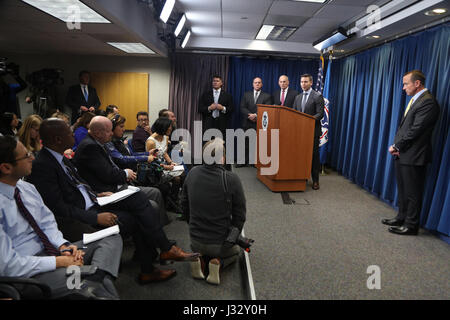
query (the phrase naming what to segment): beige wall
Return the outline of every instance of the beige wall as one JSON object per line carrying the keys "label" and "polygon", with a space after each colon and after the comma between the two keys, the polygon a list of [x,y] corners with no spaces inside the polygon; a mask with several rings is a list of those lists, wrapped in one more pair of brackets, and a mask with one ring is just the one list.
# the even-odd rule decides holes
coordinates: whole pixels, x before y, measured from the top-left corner
{"label": "beige wall", "polygon": [[[101,56],[79,56],[57,55],[20,55],[2,54],[1,56],[7,57],[9,62],[13,62],[20,65],[20,73],[24,80],[26,74],[45,68],[54,68],[63,70],[64,85],[58,86],[57,97],[58,102],[64,102],[68,87],[78,83],[78,72],[85,69],[91,71],[120,72],[144,72],[149,74],[149,115],[152,124],[157,117],[158,111],[162,108],[168,108],[169,98],[170,64],[169,59],[165,58],[129,57]],[[24,102],[28,89],[18,95],[21,106],[22,119],[33,112],[32,105]],[[70,115],[72,111],[65,109],[64,111]]]}

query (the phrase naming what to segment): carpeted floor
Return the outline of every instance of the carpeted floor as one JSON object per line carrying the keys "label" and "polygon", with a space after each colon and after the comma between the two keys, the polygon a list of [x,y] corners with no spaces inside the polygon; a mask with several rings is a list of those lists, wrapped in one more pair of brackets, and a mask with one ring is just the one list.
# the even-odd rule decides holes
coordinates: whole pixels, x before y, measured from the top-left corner
{"label": "carpeted floor", "polygon": [[[250,258],[257,299],[450,299],[450,245],[421,228],[419,236],[400,236],[389,233],[386,226],[380,223],[382,218],[395,216],[394,209],[335,172],[321,177],[321,188],[317,191],[312,190],[309,184],[305,192],[289,193],[292,199],[296,200],[294,205],[284,205],[280,193],[273,193],[256,179],[256,169],[249,167],[234,169],[241,178],[246,193],[247,203],[247,221],[245,227],[246,235],[256,240]],[[368,266],[378,265],[381,276],[381,289],[367,289],[367,281],[373,272],[367,273]]]}

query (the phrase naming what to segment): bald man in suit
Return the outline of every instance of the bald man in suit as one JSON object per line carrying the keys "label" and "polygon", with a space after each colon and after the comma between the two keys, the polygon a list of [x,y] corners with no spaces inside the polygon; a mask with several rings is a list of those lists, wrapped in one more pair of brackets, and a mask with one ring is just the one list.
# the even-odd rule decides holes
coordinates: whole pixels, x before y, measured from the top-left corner
{"label": "bald man in suit", "polygon": [[295,100],[295,97],[299,94],[297,93],[299,92],[294,89],[289,88],[289,80],[287,76],[283,75],[279,77],[279,82],[280,90],[275,91],[273,94],[273,104],[275,105],[279,105],[286,106],[292,108]]}

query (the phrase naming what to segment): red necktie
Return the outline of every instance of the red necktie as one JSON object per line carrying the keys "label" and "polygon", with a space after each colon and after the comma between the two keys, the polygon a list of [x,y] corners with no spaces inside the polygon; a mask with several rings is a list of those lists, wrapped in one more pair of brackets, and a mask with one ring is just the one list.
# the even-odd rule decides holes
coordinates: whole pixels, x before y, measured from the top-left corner
{"label": "red necktie", "polygon": [[284,105],[285,95],[285,89],[282,90],[281,101],[281,105]]}
{"label": "red necktie", "polygon": [[16,201],[19,211],[22,215],[28,222],[35,232],[39,237],[44,246],[44,249],[47,254],[51,256],[59,256],[60,252],[52,245],[48,238],[39,226],[31,214],[28,210],[24,205],[22,200],[20,196],[20,193],[18,188],[15,189],[14,197]]}

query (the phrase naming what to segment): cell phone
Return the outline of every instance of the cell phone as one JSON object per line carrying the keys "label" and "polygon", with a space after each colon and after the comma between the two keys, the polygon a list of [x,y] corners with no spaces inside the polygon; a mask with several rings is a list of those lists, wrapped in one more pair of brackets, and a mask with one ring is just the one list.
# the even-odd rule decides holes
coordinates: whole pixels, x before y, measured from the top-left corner
{"label": "cell phone", "polygon": [[[97,270],[97,266],[89,265],[82,265],[84,266],[79,266],[80,271],[80,275],[83,276],[94,275]],[[71,276],[74,272],[68,268],[66,268],[66,276]]]}

